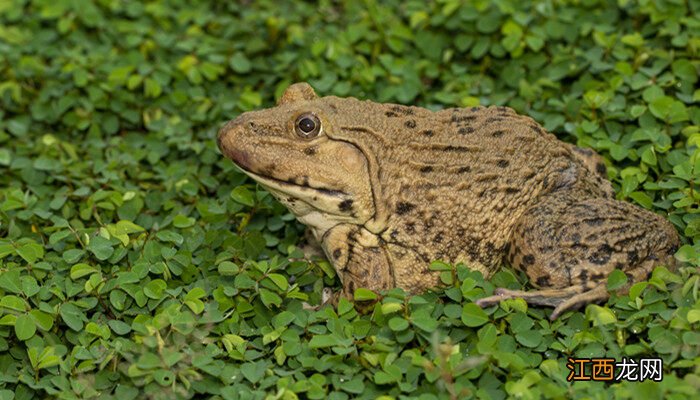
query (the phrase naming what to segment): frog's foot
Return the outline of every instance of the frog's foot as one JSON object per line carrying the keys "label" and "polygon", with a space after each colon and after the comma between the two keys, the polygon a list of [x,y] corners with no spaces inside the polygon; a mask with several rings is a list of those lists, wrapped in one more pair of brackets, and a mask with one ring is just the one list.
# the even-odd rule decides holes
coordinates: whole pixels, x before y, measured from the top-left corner
{"label": "frog's foot", "polygon": [[319,310],[320,308],[327,304],[331,304],[335,307],[337,304],[340,293],[340,291],[333,292],[332,288],[328,287],[323,287],[322,292],[321,303],[317,305],[312,305],[306,302],[302,302],[302,308],[306,310],[310,310],[315,311]]}
{"label": "frog's foot", "polygon": [[492,296],[477,300],[476,304],[483,308],[497,304],[503,300],[517,298],[522,298],[529,304],[556,307],[550,316],[550,320],[554,320],[566,311],[578,309],[585,304],[607,300],[609,294],[604,283],[589,290],[582,286],[577,286],[561,289],[546,289],[531,291],[521,291],[502,288],[497,288]]}
{"label": "frog's foot", "polygon": [[324,287],[322,290],[322,305],[324,304],[328,304],[337,305],[338,300],[340,293],[340,291],[333,292],[332,288],[330,287]]}

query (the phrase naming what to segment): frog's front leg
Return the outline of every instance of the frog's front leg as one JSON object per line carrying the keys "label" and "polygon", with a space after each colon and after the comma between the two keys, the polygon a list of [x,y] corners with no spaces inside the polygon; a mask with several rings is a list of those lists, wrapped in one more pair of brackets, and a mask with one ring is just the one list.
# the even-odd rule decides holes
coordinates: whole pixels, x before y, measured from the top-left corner
{"label": "frog's front leg", "polygon": [[335,226],[322,236],[322,246],[324,251],[336,270],[343,285],[341,295],[347,298],[352,299],[356,289],[361,287],[376,291],[388,290],[395,287],[395,281],[387,251],[378,237],[367,230],[356,225],[340,224]]}
{"label": "frog's front leg", "polygon": [[555,307],[550,319],[555,319],[562,313],[589,303],[606,300],[609,295],[607,289],[607,276],[615,269],[620,269],[627,275],[629,284],[645,279],[656,265],[674,265],[673,255],[679,246],[678,234],[667,220],[651,212],[628,203],[607,198],[591,198],[580,200],[582,194],[569,190],[563,190],[549,195],[542,201],[529,209],[519,220],[509,244],[509,260],[512,266],[526,273],[533,285],[541,289],[533,291],[516,291],[498,288],[493,296],[481,299],[476,303],[482,306],[490,306],[505,299],[521,297],[529,303]]}

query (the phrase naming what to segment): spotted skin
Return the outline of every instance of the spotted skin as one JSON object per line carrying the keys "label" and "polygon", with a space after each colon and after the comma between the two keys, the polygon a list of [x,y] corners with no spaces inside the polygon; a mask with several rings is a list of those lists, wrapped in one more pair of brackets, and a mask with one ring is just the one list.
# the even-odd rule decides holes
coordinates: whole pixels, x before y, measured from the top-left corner
{"label": "spotted skin", "polygon": [[523,298],[530,303],[556,307],[550,318],[555,318],[565,311],[588,303],[607,299],[607,277],[614,269],[620,269],[628,275],[630,283],[646,279],[655,265],[674,265],[673,256],[679,245],[674,229],[661,217],[628,203],[604,197],[596,198],[584,198],[581,193],[565,189],[530,208],[515,227],[508,254],[508,260],[515,268],[526,273],[533,285],[543,290],[524,292],[499,289],[494,296],[479,300],[478,304],[485,306],[493,305],[507,298]]}
{"label": "spotted skin", "polygon": [[[678,235],[667,219],[628,203],[615,200],[602,158],[592,151],[559,141],[529,117],[519,115],[507,107],[452,108],[434,112],[423,108],[363,101],[352,98],[318,97],[308,83],[289,86],[276,107],[242,114],[222,127],[217,140],[222,153],[267,189],[307,225],[343,281],[342,295],[350,297],[359,286],[378,291],[399,286],[414,294],[439,285],[439,274],[429,269],[430,262],[437,259],[453,263],[462,262],[488,277],[505,262],[528,276],[535,291],[498,290],[494,295],[477,301],[486,308],[507,298],[521,297],[530,303],[555,307],[553,318],[565,311],[607,297],[606,280],[611,271],[618,268],[628,274],[631,282],[645,278],[656,265],[673,265],[673,254],[679,245]],[[297,123],[304,120],[303,133]]]}

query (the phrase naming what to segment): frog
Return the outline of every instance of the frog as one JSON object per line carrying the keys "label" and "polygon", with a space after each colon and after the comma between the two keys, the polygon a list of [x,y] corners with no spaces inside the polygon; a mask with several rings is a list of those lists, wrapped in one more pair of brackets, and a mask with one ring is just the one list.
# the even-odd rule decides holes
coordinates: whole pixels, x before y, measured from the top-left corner
{"label": "frog", "polygon": [[628,277],[628,285],[646,279],[657,265],[673,266],[680,239],[675,227],[663,216],[615,197],[604,159],[593,150],[562,141],[531,118],[504,106],[457,107],[432,110],[415,106],[361,100],[351,97],[319,96],[307,82],[290,84],[273,107],[245,112],[222,125],[216,139],[221,153],[289,209],[300,222],[306,225],[341,279],[340,295],[350,298],[359,287],[380,293],[397,287],[412,295],[441,286],[439,272],[430,268],[435,259],[480,272],[487,280],[505,264],[527,276],[532,290],[495,289],[492,295],[475,300],[480,307],[492,307],[506,299],[521,298],[531,305],[552,307],[551,320],[565,312],[608,299],[607,280],[611,272],[619,269]]}

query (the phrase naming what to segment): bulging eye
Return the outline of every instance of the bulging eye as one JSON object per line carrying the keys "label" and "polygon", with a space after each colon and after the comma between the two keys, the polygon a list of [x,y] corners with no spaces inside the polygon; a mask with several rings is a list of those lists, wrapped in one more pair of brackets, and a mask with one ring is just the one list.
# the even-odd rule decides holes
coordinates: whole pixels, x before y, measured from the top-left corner
{"label": "bulging eye", "polygon": [[300,137],[308,139],[318,136],[321,127],[321,123],[319,119],[316,115],[310,113],[299,115],[295,123],[295,128],[296,132]]}

